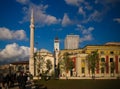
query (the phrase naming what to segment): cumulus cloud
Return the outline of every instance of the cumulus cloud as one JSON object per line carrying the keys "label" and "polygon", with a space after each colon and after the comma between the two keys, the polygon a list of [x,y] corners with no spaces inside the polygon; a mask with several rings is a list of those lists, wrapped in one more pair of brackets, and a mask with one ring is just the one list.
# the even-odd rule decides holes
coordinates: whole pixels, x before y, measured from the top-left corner
{"label": "cumulus cloud", "polygon": [[119,23],[120,23],[120,18],[116,18],[114,19],[112,20]]}
{"label": "cumulus cloud", "polygon": [[[22,60],[28,60],[29,58],[29,52],[30,48],[25,46],[19,46],[18,44],[14,43],[12,44],[5,45],[7,46],[2,50],[0,52],[0,63],[6,63],[16,61],[22,61],[20,60],[24,61]],[[36,51],[36,48],[35,49]]]}
{"label": "cumulus cloud", "polygon": [[21,46],[17,45],[19,44],[14,43],[12,44],[5,45],[7,46],[4,48],[4,49],[0,51],[0,61],[3,62],[9,62],[16,61],[25,60],[23,59],[29,57],[29,47]]}
{"label": "cumulus cloud", "polygon": [[72,22],[67,14],[65,13],[62,20],[62,25],[63,27],[68,25],[71,24],[72,24]]}
{"label": "cumulus cloud", "polygon": [[14,31],[4,27],[1,27],[0,30],[0,40],[10,40],[14,39],[18,40],[22,40],[26,39],[26,34],[24,30],[18,30]]}
{"label": "cumulus cloud", "polygon": [[79,30],[82,34],[83,35],[80,40],[80,42],[86,41],[90,41],[94,39],[92,35],[92,31],[94,30],[94,27],[90,27],[86,28],[82,25],[78,24],[80,25],[77,25],[77,30]]}
{"label": "cumulus cloud", "polygon": [[34,4],[31,2],[28,4],[29,5],[23,8],[24,16],[21,22],[20,20],[20,24],[21,23],[30,21],[31,10],[33,9],[34,10],[34,14],[35,24],[38,26],[50,25],[59,23],[60,21],[61,20],[56,18],[56,17],[46,13],[46,9],[48,8],[48,5],[44,5],[40,4],[38,5]]}

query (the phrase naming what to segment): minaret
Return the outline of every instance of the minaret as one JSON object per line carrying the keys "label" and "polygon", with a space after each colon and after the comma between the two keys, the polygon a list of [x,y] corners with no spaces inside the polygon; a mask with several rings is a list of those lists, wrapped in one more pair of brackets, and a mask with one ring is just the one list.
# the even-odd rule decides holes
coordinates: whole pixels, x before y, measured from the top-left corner
{"label": "minaret", "polygon": [[29,65],[29,69],[30,73],[34,76],[34,70],[35,72],[34,65],[34,21],[33,12],[33,8],[31,12],[31,17],[30,30],[30,54]]}

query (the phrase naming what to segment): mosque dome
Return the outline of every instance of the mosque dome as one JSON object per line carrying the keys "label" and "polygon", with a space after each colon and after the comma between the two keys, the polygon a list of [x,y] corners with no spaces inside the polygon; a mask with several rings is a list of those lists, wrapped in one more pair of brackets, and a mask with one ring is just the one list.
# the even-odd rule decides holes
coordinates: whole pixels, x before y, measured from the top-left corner
{"label": "mosque dome", "polygon": [[43,52],[52,53],[46,49],[40,49],[40,52]]}

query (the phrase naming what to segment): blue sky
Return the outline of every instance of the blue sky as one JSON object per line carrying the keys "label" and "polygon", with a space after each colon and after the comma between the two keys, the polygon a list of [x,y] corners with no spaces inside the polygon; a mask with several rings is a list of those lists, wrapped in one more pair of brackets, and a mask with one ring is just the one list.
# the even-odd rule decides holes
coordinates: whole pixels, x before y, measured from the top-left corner
{"label": "blue sky", "polygon": [[28,60],[29,54],[29,49],[30,27],[29,29],[30,23],[30,19],[31,9],[33,8],[34,12],[35,24],[35,46],[38,50],[43,48],[53,52],[53,46],[54,38],[57,36],[60,40],[60,49],[64,49],[64,40],[66,36],[67,35],[73,33],[71,34],[76,34],[80,36],[80,43],[79,47],[81,48],[87,45],[105,44],[107,42],[120,42],[120,0],[1,0],[0,3],[0,56],[0,64],[2,64],[8,62],[23,60]]}

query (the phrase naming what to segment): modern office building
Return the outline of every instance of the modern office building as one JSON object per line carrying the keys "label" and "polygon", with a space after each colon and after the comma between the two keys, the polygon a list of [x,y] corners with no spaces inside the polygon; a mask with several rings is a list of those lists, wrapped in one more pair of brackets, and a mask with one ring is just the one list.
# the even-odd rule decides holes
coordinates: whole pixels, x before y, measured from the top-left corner
{"label": "modern office building", "polygon": [[67,37],[65,39],[64,43],[65,49],[78,49],[79,47],[79,42],[80,40],[79,35],[67,35]]}

